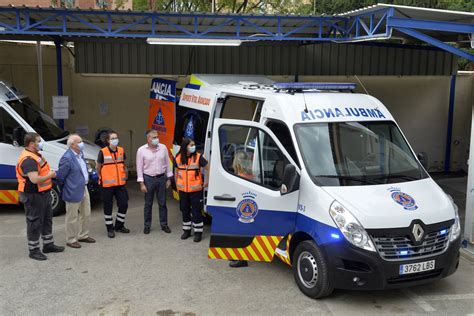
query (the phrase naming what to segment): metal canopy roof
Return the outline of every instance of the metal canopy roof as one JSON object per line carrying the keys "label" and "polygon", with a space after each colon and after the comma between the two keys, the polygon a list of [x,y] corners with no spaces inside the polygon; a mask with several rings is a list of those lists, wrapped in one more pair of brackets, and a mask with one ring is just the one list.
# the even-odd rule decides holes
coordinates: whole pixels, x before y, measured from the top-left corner
{"label": "metal canopy roof", "polygon": [[[375,18],[379,18],[385,13],[387,9],[393,9],[393,15],[390,17],[388,25],[396,28],[391,36],[395,37],[409,38],[406,34],[397,31],[396,27],[409,27],[421,29],[427,34],[443,41],[455,42],[466,41],[469,39],[469,32],[473,30],[474,18],[474,13],[468,12],[423,8],[398,5],[379,4],[352,11],[347,12],[339,15],[351,18],[361,17],[365,16],[367,20],[372,14]],[[467,33],[457,33],[464,29]],[[421,25],[422,22],[426,25]]]}
{"label": "metal canopy roof", "polygon": [[40,39],[44,36],[53,36],[72,41],[80,37],[105,38],[171,38],[194,39],[236,39],[244,41],[276,41],[319,42],[330,41],[343,43],[368,40],[387,39],[392,37],[407,38],[414,38],[474,61],[474,55],[444,42],[468,42],[470,34],[474,33],[473,13],[458,12],[379,4],[371,7],[335,16],[259,15],[236,15],[228,14],[147,12],[115,11],[18,7],[0,7],[0,38],[29,38]]}

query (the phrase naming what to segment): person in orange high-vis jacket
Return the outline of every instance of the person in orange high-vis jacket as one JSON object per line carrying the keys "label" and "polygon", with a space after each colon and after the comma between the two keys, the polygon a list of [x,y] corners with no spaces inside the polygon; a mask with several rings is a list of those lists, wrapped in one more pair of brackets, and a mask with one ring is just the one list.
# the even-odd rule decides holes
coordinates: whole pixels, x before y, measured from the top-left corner
{"label": "person in orange high-vis jacket", "polygon": [[[115,238],[115,231],[125,233],[131,232],[124,224],[128,206],[129,195],[125,185],[128,177],[125,162],[126,158],[124,149],[118,145],[119,141],[117,132],[110,131],[106,138],[107,146],[100,150],[97,161],[97,169],[102,189],[102,194],[104,209],[104,216],[108,237]],[[118,209],[114,226],[112,213],[113,209],[113,199],[114,195],[117,201]]]}
{"label": "person in orange high-vis jacket", "polygon": [[[39,152],[43,149],[44,143],[41,138],[37,133],[27,133],[24,138],[24,144],[25,148],[19,157],[16,167],[16,175],[18,182],[18,190],[20,193],[20,201],[24,206],[26,216],[29,257],[36,260],[47,260],[45,253],[56,252],[60,252],[64,251],[64,247],[56,246],[53,241],[52,228],[52,218],[51,197],[52,179],[56,176],[55,172],[51,170],[49,164]],[[40,236],[43,241],[43,253],[40,249]]]}
{"label": "person in orange high-vis jacket", "polygon": [[189,238],[191,234],[191,224],[194,231],[194,242],[199,242],[201,241],[204,224],[201,212],[202,208],[203,188],[208,185],[203,183],[203,178],[202,169],[209,170],[208,163],[206,159],[200,153],[196,152],[195,142],[189,138],[185,138],[181,145],[180,151],[177,155],[174,162],[175,176],[176,186],[179,193],[180,204],[180,208],[182,212],[183,222],[183,233],[181,237],[183,240]]}

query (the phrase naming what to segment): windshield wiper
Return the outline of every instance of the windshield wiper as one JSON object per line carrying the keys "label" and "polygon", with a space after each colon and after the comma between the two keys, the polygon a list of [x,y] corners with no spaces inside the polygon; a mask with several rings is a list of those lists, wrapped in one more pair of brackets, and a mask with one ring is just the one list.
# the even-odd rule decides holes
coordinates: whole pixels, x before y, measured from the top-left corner
{"label": "windshield wiper", "polygon": [[377,180],[384,179],[389,179],[398,178],[408,180],[420,180],[420,178],[415,177],[407,175],[403,175],[392,174],[388,175],[384,175],[379,177],[373,178]]}
{"label": "windshield wiper", "polygon": [[329,175],[319,175],[315,176],[312,177],[316,178],[318,177],[331,178],[336,178],[342,180],[357,181],[362,183],[373,184],[378,184],[380,183],[376,182],[363,178],[360,178],[351,176],[347,176]]}

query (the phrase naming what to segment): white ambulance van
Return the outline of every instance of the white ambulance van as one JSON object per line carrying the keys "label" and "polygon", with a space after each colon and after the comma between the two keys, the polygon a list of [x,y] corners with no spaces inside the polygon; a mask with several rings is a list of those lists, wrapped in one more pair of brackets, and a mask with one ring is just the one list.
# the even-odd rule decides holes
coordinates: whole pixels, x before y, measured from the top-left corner
{"label": "white ambulance van", "polygon": [[263,77],[239,76],[194,75],[182,92],[177,112],[175,135],[177,145],[183,137],[193,137],[201,151],[210,162],[210,176],[205,208],[213,216],[208,256],[213,259],[271,261],[276,256],[292,267],[297,285],[308,297],[318,298],[328,295],[335,289],[365,290],[386,289],[410,286],[441,279],[455,272],[459,263],[460,225],[457,209],[452,198],[441,189],[424,169],[392,116],[383,104],[372,96],[349,92],[355,89],[355,84],[277,83]]}
{"label": "white ambulance van", "polygon": [[[18,185],[15,168],[18,158],[23,149],[23,138],[26,132],[37,132],[45,142],[43,154],[53,170],[57,170],[61,157],[67,149],[66,143],[69,133],[58,126],[55,121],[38,107],[26,96],[6,82],[0,80],[0,204],[19,204]],[[91,142],[85,141],[84,155],[87,163],[90,177],[88,187],[93,199],[99,191],[98,178],[95,167],[95,162],[100,148]],[[64,212],[64,202],[60,199],[59,188],[55,184],[51,190],[53,214],[58,215]]]}

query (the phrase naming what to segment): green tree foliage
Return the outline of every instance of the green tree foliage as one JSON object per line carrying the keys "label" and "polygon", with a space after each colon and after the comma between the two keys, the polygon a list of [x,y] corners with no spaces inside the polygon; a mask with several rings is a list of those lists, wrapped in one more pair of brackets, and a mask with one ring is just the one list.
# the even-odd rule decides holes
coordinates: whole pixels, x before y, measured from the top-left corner
{"label": "green tree foliage", "polygon": [[[306,1],[296,0],[215,0],[215,11],[222,13],[250,13],[257,14],[261,13],[276,14],[324,14],[331,15],[345,12],[376,4],[382,1],[374,0],[310,0]],[[212,0],[133,0],[133,9],[139,11],[155,10],[160,11],[197,12],[212,12]],[[474,12],[474,1],[470,0],[385,0],[384,3],[391,4],[462,11]]]}

